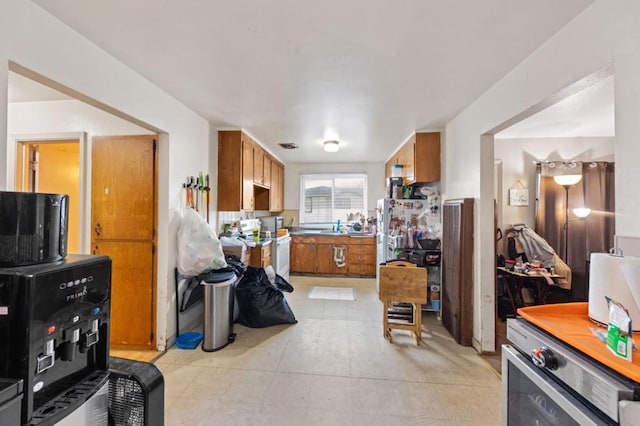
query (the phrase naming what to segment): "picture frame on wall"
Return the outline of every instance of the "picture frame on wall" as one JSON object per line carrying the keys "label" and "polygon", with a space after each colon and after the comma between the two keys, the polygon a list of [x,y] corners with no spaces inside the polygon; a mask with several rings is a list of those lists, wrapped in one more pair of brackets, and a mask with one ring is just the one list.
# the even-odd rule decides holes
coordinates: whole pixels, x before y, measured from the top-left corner
{"label": "picture frame on wall", "polygon": [[524,188],[509,188],[509,205],[514,206],[529,206],[529,194],[528,189]]}

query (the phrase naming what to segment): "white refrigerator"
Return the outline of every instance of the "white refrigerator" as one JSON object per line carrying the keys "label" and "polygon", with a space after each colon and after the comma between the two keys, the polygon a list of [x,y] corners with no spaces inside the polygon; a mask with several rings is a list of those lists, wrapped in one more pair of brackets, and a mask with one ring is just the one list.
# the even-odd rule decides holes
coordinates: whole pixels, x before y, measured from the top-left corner
{"label": "white refrigerator", "polygon": [[[418,239],[439,239],[441,235],[441,228],[439,194],[424,199],[398,199],[386,198],[378,200],[376,210],[377,214],[376,263],[378,269],[380,264],[396,259],[406,250],[421,248],[418,243]],[[379,277],[378,271],[375,276]],[[379,282],[377,286],[379,291]]]}

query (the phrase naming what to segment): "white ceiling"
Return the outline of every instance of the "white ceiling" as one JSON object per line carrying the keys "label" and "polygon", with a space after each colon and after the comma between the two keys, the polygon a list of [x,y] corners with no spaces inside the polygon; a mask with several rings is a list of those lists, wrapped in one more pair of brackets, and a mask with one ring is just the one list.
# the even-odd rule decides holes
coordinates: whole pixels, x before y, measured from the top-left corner
{"label": "white ceiling", "polygon": [[[218,128],[243,128],[284,161],[383,161],[415,130],[438,130],[592,2],[592,0],[467,0],[339,1],[285,0],[249,2],[153,0],[141,1],[119,0],[103,1],[33,0],[42,7],[213,123]],[[340,139],[341,147],[338,155],[321,152],[323,139]],[[278,142],[295,142],[301,149],[286,152],[277,146]]]}

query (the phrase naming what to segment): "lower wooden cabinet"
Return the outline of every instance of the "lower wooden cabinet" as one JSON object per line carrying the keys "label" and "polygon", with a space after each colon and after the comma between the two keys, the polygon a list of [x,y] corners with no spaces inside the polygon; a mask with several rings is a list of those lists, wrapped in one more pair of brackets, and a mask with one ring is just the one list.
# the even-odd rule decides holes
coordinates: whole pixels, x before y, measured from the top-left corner
{"label": "lower wooden cabinet", "polygon": [[316,273],[321,274],[343,275],[347,273],[347,266],[348,236],[329,236],[325,237],[321,237],[317,239],[317,266]]}
{"label": "lower wooden cabinet", "polygon": [[265,268],[272,264],[271,244],[267,244],[265,245],[257,246],[251,248],[250,266]]}
{"label": "lower wooden cabinet", "polygon": [[376,271],[375,263],[376,255],[375,237],[354,237],[347,235],[293,235],[291,247],[291,273],[311,273],[333,275],[375,277]]}
{"label": "lower wooden cabinet", "polygon": [[293,235],[292,238],[290,250],[290,272],[309,273],[316,273],[317,251],[316,242],[314,237],[301,236]]}
{"label": "lower wooden cabinet", "polygon": [[353,237],[349,239],[349,246],[347,259],[348,275],[357,276],[376,276],[376,252],[375,237]]}

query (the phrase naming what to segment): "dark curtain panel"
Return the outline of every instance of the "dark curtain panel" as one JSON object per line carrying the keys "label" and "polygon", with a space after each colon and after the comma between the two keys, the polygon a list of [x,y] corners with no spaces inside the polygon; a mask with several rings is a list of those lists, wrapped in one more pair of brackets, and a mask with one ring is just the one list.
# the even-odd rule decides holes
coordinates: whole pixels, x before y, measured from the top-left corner
{"label": "dark curtain panel", "polygon": [[[581,181],[568,189],[568,207],[566,203],[566,189],[554,182],[553,177],[541,176],[541,165],[537,169],[539,183],[535,230],[554,248],[556,252],[572,269],[572,278],[571,301],[588,301],[588,273],[590,252],[606,252],[613,246],[615,201],[614,163],[602,162],[584,163],[583,164],[583,177]],[[592,213],[585,219],[580,219],[574,215],[572,210],[579,207],[589,207]],[[567,230],[568,234],[568,245],[565,251],[565,216],[568,212]]]}

